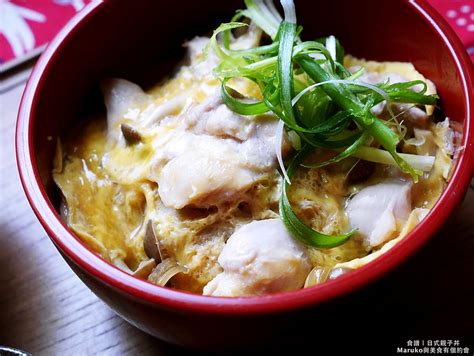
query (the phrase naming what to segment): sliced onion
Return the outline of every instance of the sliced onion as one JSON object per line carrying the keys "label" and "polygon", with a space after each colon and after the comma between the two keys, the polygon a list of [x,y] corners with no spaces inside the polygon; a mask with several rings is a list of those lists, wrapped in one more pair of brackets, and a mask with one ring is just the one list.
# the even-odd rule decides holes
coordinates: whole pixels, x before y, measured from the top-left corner
{"label": "sliced onion", "polygon": [[329,280],[333,280],[339,277],[348,272],[353,270],[353,269],[345,267],[337,267],[332,269],[329,275]]}
{"label": "sliced onion", "polygon": [[353,271],[353,268],[343,267],[337,267],[337,264],[336,267],[315,267],[308,275],[305,282],[304,288],[306,288],[319,284],[323,283],[329,280],[333,280],[348,272]]}
{"label": "sliced onion", "polygon": [[328,280],[331,269],[330,267],[319,267],[320,266],[313,268],[313,269],[308,275],[305,282],[304,287],[305,288],[306,288],[319,284],[326,282]]}
{"label": "sliced onion", "polygon": [[175,260],[171,258],[167,258],[160,263],[156,266],[148,277],[148,281],[163,287],[168,283],[170,279],[179,273],[187,273],[187,269],[179,265]]}
{"label": "sliced onion", "polygon": [[138,267],[133,273],[133,275],[142,278],[146,279],[150,274],[156,266],[156,262],[153,258],[148,260],[144,261],[141,262]]}
{"label": "sliced onion", "polygon": [[423,136],[417,136],[419,137],[415,137],[405,140],[405,142],[406,144],[418,147],[424,145],[426,141],[425,137]]}
{"label": "sliced onion", "polygon": [[284,164],[282,156],[282,146],[284,130],[284,122],[280,120],[277,127],[277,134],[275,142],[276,143],[275,150],[278,162],[279,165],[285,180],[289,184],[291,184],[291,182],[288,175],[285,167]]}
{"label": "sliced onion", "polygon": [[301,139],[300,136],[294,131],[292,130],[288,132],[288,138],[291,145],[296,151],[300,151],[302,147]]}

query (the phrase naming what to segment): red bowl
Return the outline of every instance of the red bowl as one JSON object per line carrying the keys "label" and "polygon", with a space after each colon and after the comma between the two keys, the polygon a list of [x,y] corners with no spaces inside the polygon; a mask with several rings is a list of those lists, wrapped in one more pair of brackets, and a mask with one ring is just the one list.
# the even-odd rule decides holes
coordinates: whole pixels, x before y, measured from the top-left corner
{"label": "red bowl", "polygon": [[261,297],[235,298],[206,297],[159,287],[125,273],[102,259],[79,240],[59,218],[57,210],[58,194],[51,179],[52,160],[56,138],[64,135],[80,117],[101,107],[98,86],[100,79],[111,76],[120,76],[145,85],[153,82],[179,58],[181,42],[194,35],[205,33],[231,17],[235,10],[243,6],[243,0],[223,1],[216,0],[173,3],[151,0],[143,0],[132,5],[125,1],[93,2],[72,20],[53,41],[36,64],[23,96],[17,122],[16,147],[18,166],[23,186],[31,206],[57,248],[71,267],[86,284],[118,314],[137,327],[163,340],[190,347],[218,348],[251,342],[278,335],[283,323],[291,328],[304,315],[324,321],[335,300],[377,279],[404,261],[425,243],[439,228],[463,197],[473,173],[474,101],[472,64],[460,41],[439,14],[423,0],[400,0],[384,1],[383,10],[378,0],[352,1],[329,1],[323,5],[308,1],[296,1],[299,24],[304,25],[306,38],[335,34],[345,46],[347,51],[356,56],[379,60],[411,61],[425,76],[436,82],[447,116],[464,125],[463,148],[459,155],[453,175],[442,197],[426,218],[410,235],[381,257],[366,266],[330,282],[304,290]]}

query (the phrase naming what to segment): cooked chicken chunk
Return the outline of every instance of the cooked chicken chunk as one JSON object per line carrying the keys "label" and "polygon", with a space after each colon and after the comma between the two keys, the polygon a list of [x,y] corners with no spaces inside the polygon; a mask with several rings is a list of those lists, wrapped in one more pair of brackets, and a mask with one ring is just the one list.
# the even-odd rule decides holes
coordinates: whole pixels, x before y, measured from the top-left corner
{"label": "cooked chicken chunk", "polygon": [[419,208],[415,208],[410,214],[405,224],[402,228],[398,236],[385,244],[379,249],[363,257],[352,259],[352,260],[336,264],[333,269],[329,272],[328,279],[335,279],[344,274],[359,268],[373,261],[388,251],[404,238],[424,219],[429,212],[429,209]]}
{"label": "cooked chicken chunk", "polygon": [[190,65],[186,68],[188,72],[186,74],[190,76],[194,79],[199,80],[212,79],[212,72],[215,67],[219,64],[219,59],[212,50],[208,50],[207,56],[204,55],[204,50],[209,42],[209,38],[205,37],[195,37],[194,39],[184,44],[188,51],[187,59]]}
{"label": "cooked chicken chunk", "polygon": [[[234,142],[234,149],[238,151],[242,164],[248,168],[256,170],[268,169],[272,167],[276,164],[275,146],[277,138],[277,131],[278,121],[275,117],[270,115],[252,116],[245,116],[239,115],[233,112],[223,103],[220,94],[219,90],[210,98],[201,104],[192,106],[183,114],[185,125],[184,129],[188,132],[196,133],[200,137],[206,135],[223,140],[224,139],[232,139]],[[287,153],[290,147],[285,135],[282,145],[283,155]],[[237,146],[235,143],[242,143]]]}
{"label": "cooked chicken chunk", "polygon": [[166,164],[162,171],[158,181],[159,187],[158,191],[165,206],[172,207],[176,209],[180,209],[186,206],[191,205],[198,207],[203,208],[218,204],[223,201],[228,201],[233,199],[238,194],[243,192],[250,187],[258,177],[255,173],[241,167],[233,162],[228,157],[217,155],[207,155],[202,152],[196,151],[189,151]]}
{"label": "cooked chicken chunk", "polygon": [[218,137],[224,137],[233,138],[240,141],[247,140],[255,131],[255,121],[253,117],[245,117],[234,113],[223,103],[218,94],[218,98],[214,97],[208,100],[204,103],[190,110],[185,116],[185,122],[195,133],[212,135]]}
{"label": "cooked chicken chunk", "polygon": [[[125,123],[127,128],[141,138],[141,132],[145,133],[140,145],[130,148],[123,144],[117,145],[117,149],[104,157],[103,164],[112,174],[115,179],[122,182],[129,182],[131,177],[135,179],[145,179],[159,183],[159,194],[165,206],[178,209],[188,206],[207,207],[229,201],[248,190],[266,174],[272,173],[276,169],[277,118],[270,115],[256,116],[242,116],[231,111],[222,101],[219,83],[213,79],[212,70],[215,66],[215,55],[210,51],[206,57],[202,52],[209,39],[196,38],[186,44],[189,50],[190,66],[182,68],[179,75],[184,82],[191,80],[194,91],[202,94],[193,96],[184,90],[168,100],[161,101],[153,100],[136,85],[121,79],[112,79],[103,82],[103,90],[108,113],[108,132],[115,142],[124,143],[117,128]],[[290,148],[287,140],[283,140],[283,156]],[[133,165],[128,164],[130,160],[135,160]],[[243,88],[247,83],[239,83]]]}
{"label": "cooked chicken chunk", "polygon": [[242,296],[259,295],[294,290],[302,287],[311,267],[308,257],[303,247],[290,236],[280,219],[272,219],[268,220],[255,221],[241,227],[231,236],[219,257],[218,262],[224,271],[218,275],[204,287],[204,295],[223,296]]}
{"label": "cooked chicken chunk", "polygon": [[406,183],[394,181],[373,185],[363,189],[348,202],[346,210],[351,226],[358,229],[359,233],[363,236],[368,247],[375,247],[393,238],[396,234],[406,222],[411,212],[411,183]]}
{"label": "cooked chicken chunk", "polygon": [[208,135],[197,135],[184,130],[175,134],[167,141],[165,137],[162,145],[155,149],[154,179],[158,182],[160,196],[165,206],[179,209],[191,205],[199,207],[208,207],[232,200],[249,189],[264,175],[275,169],[276,161],[274,149],[273,137],[266,134],[259,136],[265,129],[256,129],[255,136],[242,143],[231,139],[226,139]]}
{"label": "cooked chicken chunk", "polygon": [[[200,207],[207,207],[231,200],[247,190],[265,174],[276,168],[276,156],[275,149],[278,121],[273,116],[247,117],[233,113],[223,104],[220,97],[207,100],[201,104],[192,106],[182,114],[184,124],[172,133],[169,138],[162,135],[154,142],[155,160],[154,169],[156,173],[160,197],[166,206],[180,209],[189,205]],[[283,146],[284,155],[288,150],[288,145],[285,140]]]}

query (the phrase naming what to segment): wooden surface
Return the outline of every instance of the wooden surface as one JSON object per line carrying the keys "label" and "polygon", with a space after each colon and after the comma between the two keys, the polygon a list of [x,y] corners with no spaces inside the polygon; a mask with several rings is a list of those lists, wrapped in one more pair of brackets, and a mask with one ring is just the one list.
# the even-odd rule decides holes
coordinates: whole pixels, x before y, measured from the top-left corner
{"label": "wooden surface", "polygon": [[174,349],[133,327],[117,316],[88,289],[75,275],[66,264],[51,242],[34,215],[24,195],[18,175],[14,155],[14,133],[17,110],[29,69],[4,79],[0,88],[0,265],[0,344],[18,348],[37,354],[72,355],[82,354],[135,355],[140,354],[169,355]]}
{"label": "wooden surface", "polygon": [[[2,78],[0,89],[0,288],[0,344],[23,349],[36,354],[71,355],[91,354],[122,355],[164,355],[175,354],[178,350],[139,331],[118,317],[85,286],[68,267],[50,241],[29,207],[19,181],[14,155],[14,126],[20,98],[29,69]],[[360,308],[366,308],[369,317],[373,314],[381,324],[375,327],[397,326],[389,331],[394,334],[393,341],[399,336],[403,347],[404,335],[410,335],[413,339],[431,336],[463,340],[464,344],[474,350],[474,343],[471,338],[474,334],[474,183],[468,195],[442,231],[410,261],[359,296]],[[341,324],[346,325],[354,321],[345,321],[341,315]],[[371,334],[367,331],[365,338]]]}

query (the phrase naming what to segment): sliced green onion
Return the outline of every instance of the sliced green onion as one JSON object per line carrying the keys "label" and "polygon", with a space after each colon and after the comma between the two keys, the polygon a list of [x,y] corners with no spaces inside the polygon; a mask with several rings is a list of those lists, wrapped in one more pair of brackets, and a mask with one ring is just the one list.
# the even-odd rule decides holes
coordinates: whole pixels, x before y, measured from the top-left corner
{"label": "sliced green onion", "polygon": [[392,90],[404,90],[412,88],[415,86],[422,85],[422,89],[417,93],[423,94],[427,92],[428,87],[426,82],[419,80],[413,80],[415,81],[401,82],[391,84],[387,84],[381,85],[381,87],[385,87],[385,89],[389,91]]}
{"label": "sliced green onion", "polygon": [[297,151],[300,151],[302,147],[301,140],[301,139],[297,132],[296,132],[292,130],[288,132],[288,138],[292,147]]}
{"label": "sliced green onion", "polygon": [[362,82],[358,82],[350,80],[333,79],[313,84],[307,87],[296,96],[293,98],[292,102],[293,106],[308,92],[312,90],[317,87],[327,84],[343,84],[364,87],[374,91],[384,98],[385,100],[390,101],[390,95],[386,92],[380,88],[374,85],[367,83]]}
{"label": "sliced green onion", "polygon": [[326,42],[325,44],[328,51],[331,55],[332,59],[335,61],[337,60],[336,53],[336,40],[334,36],[329,36],[328,38],[327,36]]}
{"label": "sliced green onion", "polygon": [[316,41],[306,41],[302,43],[300,43],[294,47],[294,55],[303,54],[319,53],[323,55],[326,59],[331,60],[332,58],[330,53],[324,45]]}
{"label": "sliced green onion", "polygon": [[241,14],[249,18],[253,21],[265,32],[273,39],[276,37],[280,23],[282,20],[281,16],[277,16],[276,17],[277,13],[274,8],[268,6],[268,2],[261,0],[245,0],[245,2],[247,9],[241,11]]}
{"label": "sliced green onion", "polygon": [[[227,50],[230,50],[231,36],[231,29],[228,29],[223,31],[222,41],[224,46]],[[241,19],[243,15],[241,13],[237,13],[231,20],[230,22],[233,23],[237,22]]]}
{"label": "sliced green onion", "polygon": [[412,103],[426,105],[435,105],[438,98],[438,96],[434,95],[426,95],[415,92],[408,90],[403,91],[396,91],[388,92],[388,94],[390,101],[400,103]]}
{"label": "sliced green onion", "polygon": [[[279,118],[275,151],[284,180],[284,186],[279,207],[282,220],[294,237],[307,244],[318,247],[334,247],[346,241],[353,232],[339,236],[329,236],[315,231],[301,221],[293,211],[287,196],[287,189],[296,170],[315,147],[335,150],[339,152],[334,158],[310,167],[320,167],[352,157],[385,164],[397,165],[401,170],[411,175],[415,182],[422,173],[430,170],[434,162],[434,157],[399,154],[396,149],[400,141],[404,137],[403,128],[396,120],[395,114],[389,121],[383,121],[374,116],[371,111],[375,105],[385,100],[389,111],[391,102],[408,103],[416,105],[436,105],[437,95],[425,95],[428,88],[426,83],[420,80],[402,83],[382,83],[375,85],[358,81],[365,69],[352,73],[343,65],[344,50],[338,40],[332,36],[311,41],[301,41],[300,36],[303,27],[297,25],[295,8],[292,0],[281,0],[285,15],[284,21],[271,0],[245,0],[248,9],[239,12],[233,18],[231,23],[221,25],[214,33],[209,44],[221,60],[214,73],[222,82],[222,97],[225,104],[233,111],[242,115],[258,115],[271,111]],[[254,48],[238,50],[231,50],[231,30],[246,25],[237,21],[244,16],[249,18],[273,39],[272,43]],[[227,81],[237,77],[247,78],[258,84],[262,92],[263,101],[254,101],[232,95],[232,90],[226,86]],[[292,145],[298,152],[286,170],[282,155],[282,144],[285,127],[289,130],[288,136]],[[375,139],[384,149],[363,146],[369,138]],[[218,46],[217,35],[223,31],[223,47]],[[421,90],[413,89],[420,84]],[[354,129],[348,130],[352,122]]]}
{"label": "sliced green onion", "polygon": [[233,22],[229,23],[224,23],[219,26],[216,30],[214,30],[213,34],[210,39],[208,44],[204,50],[204,56],[208,55],[209,48],[212,47],[215,53],[221,60],[226,61],[233,61],[235,58],[231,56],[222,49],[219,45],[217,41],[217,36],[221,33],[233,29],[248,26],[247,24],[238,22]]}
{"label": "sliced green onion", "polygon": [[324,148],[329,149],[336,150],[350,146],[359,139],[362,133],[359,132],[350,136],[339,139],[334,139],[328,140],[319,136],[315,135],[307,135],[300,133],[300,136],[304,142],[311,146],[315,148]]}
{"label": "sliced green onion", "polygon": [[264,102],[259,102],[247,103],[239,100],[233,97],[228,91],[226,84],[228,80],[222,82],[221,88],[221,92],[222,98],[225,104],[233,111],[238,114],[243,115],[259,115],[267,113],[270,110]]}
{"label": "sliced green onion", "polygon": [[332,164],[336,163],[351,156],[354,156],[366,141],[367,139],[367,134],[363,133],[353,144],[348,147],[342,152],[340,153],[336,156],[324,162],[318,164],[308,165],[303,165],[304,167],[309,168],[319,168]]}
{"label": "sliced green onion", "polygon": [[[348,110],[352,112],[355,118],[356,122],[369,132],[371,136],[375,139],[391,154],[393,158],[404,172],[410,174],[413,180],[417,182],[421,172],[413,168],[403,160],[396,150],[399,139],[397,135],[380,120],[368,111],[356,96],[342,84],[327,83],[322,86],[323,90],[344,110]],[[325,70],[321,66],[308,56],[305,55],[296,57],[298,63],[313,80],[317,82],[333,80]]]}
{"label": "sliced green onion", "polygon": [[[384,150],[376,148],[370,147],[361,147],[351,155],[354,157],[364,160],[372,162],[377,163],[388,165],[398,165],[398,164],[390,153]],[[431,171],[435,161],[435,156],[426,156],[410,154],[399,153],[399,155],[404,161],[415,169],[423,172],[427,172]]]}
{"label": "sliced green onion", "polygon": [[286,184],[291,185],[290,177],[288,175],[283,161],[282,154],[282,146],[284,131],[284,122],[280,120],[278,123],[275,144],[275,151],[278,163],[282,172]]}
{"label": "sliced green onion", "polygon": [[273,0],[264,0],[264,4],[266,5],[267,9],[273,16],[276,19],[277,23],[281,23],[282,19],[280,14],[276,8]]}
{"label": "sliced green onion", "polygon": [[[356,231],[355,229],[346,234],[334,236],[324,234],[314,230],[299,219],[293,210],[287,194],[288,186],[288,182],[285,180],[279,205],[279,212],[282,220],[286,227],[293,237],[305,244],[319,248],[331,248],[336,247],[346,242]],[[295,174],[297,169],[304,160],[311,152],[310,146],[306,146],[292,159],[287,171],[289,179]]]}
{"label": "sliced green onion", "polygon": [[293,48],[296,36],[296,24],[283,21],[280,28],[280,43],[278,61],[278,69],[277,71],[278,81],[280,88],[281,96],[280,98],[283,111],[287,123],[293,125],[297,123],[294,114],[292,100],[294,89],[293,60],[292,62]]}
{"label": "sliced green onion", "polygon": [[330,136],[336,135],[346,128],[347,124],[351,121],[352,117],[352,113],[345,111],[340,111],[328,119],[327,119],[317,126],[311,129],[311,133],[322,135]]}
{"label": "sliced green onion", "polygon": [[285,22],[292,23],[290,24],[295,24],[297,23],[295,6],[293,0],[281,0],[281,3],[284,11],[285,17]]}

